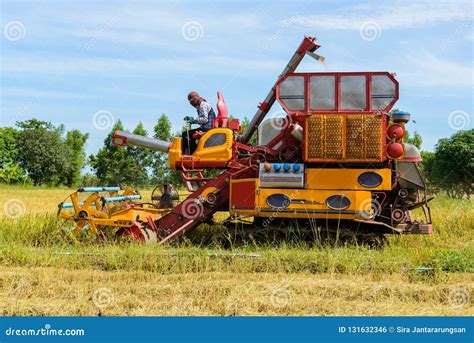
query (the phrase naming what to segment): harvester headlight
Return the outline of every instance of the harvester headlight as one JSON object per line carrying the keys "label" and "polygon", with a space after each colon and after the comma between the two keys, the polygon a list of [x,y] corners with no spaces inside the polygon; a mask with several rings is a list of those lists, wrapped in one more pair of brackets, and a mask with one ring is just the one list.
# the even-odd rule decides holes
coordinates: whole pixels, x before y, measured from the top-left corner
{"label": "harvester headlight", "polygon": [[345,196],[341,195],[333,195],[329,197],[328,197],[326,201],[326,205],[330,208],[334,210],[343,210],[348,208],[349,207],[351,203],[350,199]]}
{"label": "harvester headlight", "polygon": [[372,172],[367,172],[360,174],[358,178],[358,183],[362,186],[370,188],[373,188],[378,186],[382,183],[383,179],[379,174]]}

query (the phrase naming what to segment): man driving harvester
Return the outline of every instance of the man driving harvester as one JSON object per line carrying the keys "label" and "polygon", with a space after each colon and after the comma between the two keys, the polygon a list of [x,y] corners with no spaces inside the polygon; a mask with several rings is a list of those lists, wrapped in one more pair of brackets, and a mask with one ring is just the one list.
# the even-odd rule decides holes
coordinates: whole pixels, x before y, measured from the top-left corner
{"label": "man driving harvester", "polygon": [[193,137],[194,134],[200,131],[205,132],[212,128],[213,122],[215,117],[215,113],[210,104],[196,92],[195,91],[188,93],[188,99],[190,104],[197,109],[197,117],[194,118],[189,116],[184,117],[184,119],[189,125],[196,124],[201,125],[195,129],[190,129],[182,133],[182,150],[184,153],[191,154],[196,150],[197,146],[196,140]]}

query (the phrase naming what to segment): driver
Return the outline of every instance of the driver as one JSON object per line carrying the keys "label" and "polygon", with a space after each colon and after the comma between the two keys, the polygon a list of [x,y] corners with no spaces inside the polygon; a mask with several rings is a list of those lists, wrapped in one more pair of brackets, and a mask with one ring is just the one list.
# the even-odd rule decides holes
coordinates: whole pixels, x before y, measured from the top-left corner
{"label": "driver", "polygon": [[196,132],[200,131],[205,132],[212,128],[215,117],[215,113],[210,104],[196,92],[193,91],[188,94],[188,98],[189,102],[192,106],[196,108],[197,112],[197,117],[191,117],[187,116],[183,119],[188,123],[192,125],[193,124],[199,124],[200,126],[195,129],[191,129],[187,130],[182,133],[182,151],[189,154],[193,154],[197,147],[197,143],[192,137]]}

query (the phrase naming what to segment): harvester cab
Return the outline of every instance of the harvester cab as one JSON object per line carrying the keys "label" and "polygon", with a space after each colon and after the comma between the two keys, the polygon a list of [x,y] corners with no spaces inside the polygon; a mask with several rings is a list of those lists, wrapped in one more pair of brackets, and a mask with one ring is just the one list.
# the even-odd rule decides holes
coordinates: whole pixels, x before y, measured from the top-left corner
{"label": "harvester cab", "polygon": [[241,127],[239,119],[229,119],[227,106],[221,92],[217,92],[218,101],[217,105],[218,113],[216,117],[213,121],[212,129],[206,132],[199,131],[191,138],[199,140],[197,148],[192,155],[186,155],[181,148],[181,138],[177,137],[174,138],[169,152],[169,164],[172,169],[176,170],[190,168],[225,168],[232,157],[233,149],[233,143],[236,139],[236,135],[241,131]]}
{"label": "harvester cab", "polygon": [[132,145],[147,148],[168,154],[168,164],[171,169],[181,171],[182,176],[190,191],[195,190],[191,183],[201,183],[207,180],[203,174],[204,169],[225,169],[234,156],[237,134],[241,132],[241,127],[239,119],[229,119],[227,106],[221,92],[217,92],[218,100],[217,107],[218,113],[213,122],[213,128],[206,132],[199,132],[192,137],[199,140],[196,150],[191,154],[186,154],[182,149],[182,137],[174,137],[171,142],[166,142],[156,139],[137,135],[121,131],[116,131],[113,137],[112,143],[117,146]]}
{"label": "harvester cab", "polygon": [[[357,237],[370,237],[382,241],[385,233],[432,233],[432,227],[425,184],[416,164],[422,158],[415,147],[402,140],[410,114],[403,112],[390,112],[399,96],[399,86],[394,74],[387,72],[350,72],[296,73],[295,70],[305,55],[321,61],[322,57],[313,52],[320,47],[314,37],[305,37],[282,72],[242,134],[239,120],[230,119],[222,94],[218,93],[218,114],[211,129],[200,136],[196,151],[191,155],[184,154],[181,148],[181,137],[176,137],[170,142],[119,131],[115,132],[112,143],[117,146],[132,145],[167,153],[169,167],[180,172],[191,193],[184,200],[163,211],[152,215],[135,204],[135,211],[147,212],[124,228],[146,242],[151,236],[162,243],[174,239],[202,223],[211,221],[214,214],[219,211],[230,213],[228,224],[247,218],[253,218],[253,227],[258,227],[260,222],[287,228],[290,222],[296,222],[299,227],[321,223],[331,230],[343,229]],[[279,102],[286,114],[285,118],[264,120],[275,101]],[[77,213],[72,217],[77,221],[93,221],[97,226],[105,222],[86,215],[81,218]],[[209,169],[220,169],[222,173],[212,178],[206,178],[203,172]],[[258,129],[259,134],[257,147],[246,144]],[[115,214],[107,212],[108,219],[114,221]],[[411,211],[419,208],[423,210],[414,216]]]}

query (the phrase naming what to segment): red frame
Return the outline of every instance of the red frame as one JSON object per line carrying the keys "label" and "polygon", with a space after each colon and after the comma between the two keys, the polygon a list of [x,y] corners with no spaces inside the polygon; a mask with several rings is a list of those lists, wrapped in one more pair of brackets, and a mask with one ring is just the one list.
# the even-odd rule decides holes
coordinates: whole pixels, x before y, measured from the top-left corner
{"label": "red frame", "polygon": [[[295,73],[287,74],[280,78],[276,86],[276,98],[282,107],[287,113],[296,115],[309,112],[314,113],[326,113],[355,112],[359,114],[371,114],[377,112],[387,112],[391,110],[399,98],[399,84],[392,73],[386,72],[324,72],[320,73]],[[341,76],[366,76],[366,108],[363,110],[352,110],[340,108],[341,100]],[[335,109],[331,110],[324,110],[320,109],[312,110],[310,104],[310,78],[313,76],[335,76]],[[289,110],[279,97],[280,84],[289,77],[296,76],[304,77],[305,91],[305,106],[303,110]],[[386,76],[393,81],[395,88],[395,94],[393,99],[384,109],[372,110],[372,76],[381,75]]]}

